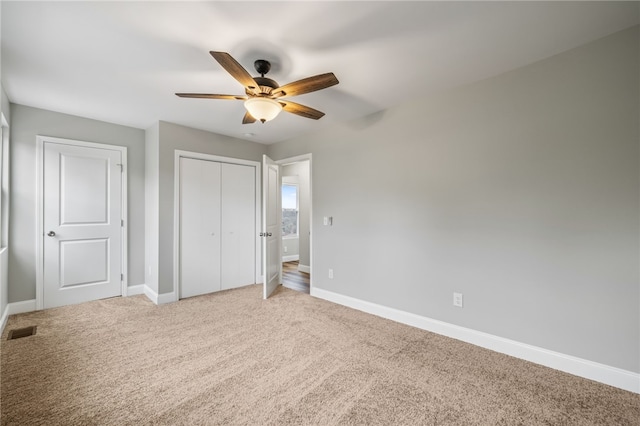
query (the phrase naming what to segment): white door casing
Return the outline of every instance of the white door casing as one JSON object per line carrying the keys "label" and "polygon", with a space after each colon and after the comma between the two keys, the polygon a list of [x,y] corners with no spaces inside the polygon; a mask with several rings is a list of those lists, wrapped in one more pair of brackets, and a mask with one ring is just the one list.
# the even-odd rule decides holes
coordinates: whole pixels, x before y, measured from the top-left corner
{"label": "white door casing", "polygon": [[36,308],[41,309],[78,303],[126,294],[125,266],[126,244],[125,214],[126,210],[125,196],[126,148],[53,138],[38,137],[39,170],[38,189],[38,270],[36,298]]}
{"label": "white door casing", "polygon": [[263,222],[262,233],[263,243],[264,299],[268,298],[281,282],[281,255],[280,251],[281,231],[281,223],[280,192],[281,185],[280,166],[267,156],[263,155]]}

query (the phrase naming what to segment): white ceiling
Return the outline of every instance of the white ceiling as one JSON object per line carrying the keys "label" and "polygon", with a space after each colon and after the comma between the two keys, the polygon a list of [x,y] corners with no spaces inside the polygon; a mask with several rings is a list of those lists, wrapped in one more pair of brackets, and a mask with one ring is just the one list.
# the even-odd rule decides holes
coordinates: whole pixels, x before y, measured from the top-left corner
{"label": "white ceiling", "polygon": [[[376,112],[407,100],[479,80],[526,65],[639,23],[639,2],[371,2],[165,2],[16,2],[4,0],[1,4],[2,84],[11,102],[145,129],[162,120],[263,143],[277,142]],[[244,89],[208,54],[209,50],[228,51],[254,76],[253,60],[266,58],[274,64],[268,76],[283,84],[320,73],[334,72],[341,83],[336,86],[292,99],[327,113],[318,122],[283,112],[273,122],[241,125],[244,108],[241,101],[186,99],[175,97],[174,92],[244,94]]]}

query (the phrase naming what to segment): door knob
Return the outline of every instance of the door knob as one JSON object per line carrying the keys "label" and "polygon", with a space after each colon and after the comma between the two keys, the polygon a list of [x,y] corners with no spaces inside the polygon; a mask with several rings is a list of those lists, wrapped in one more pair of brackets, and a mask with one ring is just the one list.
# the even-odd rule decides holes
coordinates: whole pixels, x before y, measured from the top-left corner
{"label": "door knob", "polygon": [[49,231],[47,235],[50,237],[53,237],[57,234],[53,231]]}

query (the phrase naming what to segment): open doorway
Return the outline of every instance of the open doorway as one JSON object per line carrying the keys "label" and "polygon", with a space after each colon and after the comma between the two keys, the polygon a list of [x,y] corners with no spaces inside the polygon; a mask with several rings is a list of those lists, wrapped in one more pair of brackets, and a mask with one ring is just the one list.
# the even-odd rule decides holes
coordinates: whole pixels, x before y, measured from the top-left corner
{"label": "open doorway", "polygon": [[281,191],[282,221],[282,284],[286,287],[309,294],[311,285],[311,162],[310,158],[299,158],[280,161],[282,181]]}

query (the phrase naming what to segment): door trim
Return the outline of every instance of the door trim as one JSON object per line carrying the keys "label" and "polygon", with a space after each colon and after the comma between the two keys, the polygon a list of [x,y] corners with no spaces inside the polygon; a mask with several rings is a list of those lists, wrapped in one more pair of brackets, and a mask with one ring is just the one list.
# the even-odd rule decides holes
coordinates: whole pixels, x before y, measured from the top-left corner
{"label": "door trim", "polygon": [[309,247],[309,258],[310,292],[313,288],[313,280],[314,274],[312,273],[313,269],[314,258],[313,253],[314,253],[313,246],[313,194],[313,176],[312,169],[313,171],[312,153],[305,154],[276,161],[275,161],[278,165],[282,166],[299,162],[308,161],[309,163],[309,218],[310,224]]}
{"label": "door trim", "polygon": [[255,167],[255,232],[254,240],[255,248],[255,283],[262,283],[261,262],[262,255],[261,240],[258,235],[258,231],[261,227],[261,212],[260,189],[261,163],[254,161],[181,150],[174,150],[174,210],[173,255],[173,294],[174,301],[178,301],[181,297],[180,274],[180,158],[186,158]]}
{"label": "door trim", "polygon": [[123,222],[121,240],[121,272],[123,276],[121,283],[121,296],[127,296],[128,280],[128,266],[127,262],[128,256],[128,240],[127,173],[127,148],[122,146],[67,139],[37,135],[36,140],[36,253],[36,310],[42,310],[44,306],[44,228],[44,201],[44,142],[51,143],[101,149],[107,149],[121,152],[122,169],[121,194],[121,218]]}

